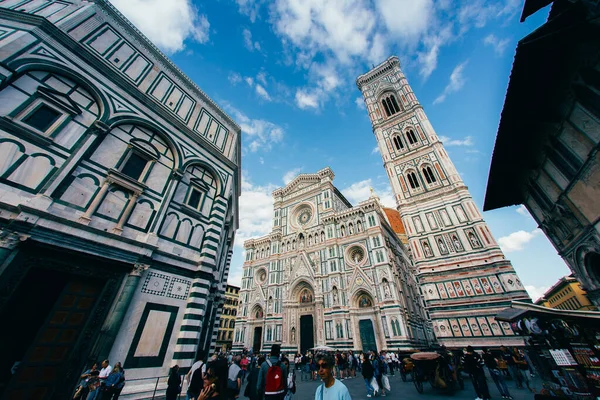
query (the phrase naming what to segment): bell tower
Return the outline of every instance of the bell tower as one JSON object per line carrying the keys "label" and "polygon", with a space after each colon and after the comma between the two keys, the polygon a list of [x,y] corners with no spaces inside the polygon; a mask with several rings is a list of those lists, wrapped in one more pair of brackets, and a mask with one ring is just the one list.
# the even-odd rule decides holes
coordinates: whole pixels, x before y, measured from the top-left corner
{"label": "bell tower", "polygon": [[422,291],[438,340],[447,346],[485,346],[522,344],[522,340],[513,333],[508,324],[495,321],[494,316],[514,300],[529,301],[529,297],[509,261],[505,257],[472,199],[468,190],[450,159],[401,69],[399,59],[394,56],[357,78],[357,86],[362,93],[380,151],[409,240],[408,246],[411,251]]}

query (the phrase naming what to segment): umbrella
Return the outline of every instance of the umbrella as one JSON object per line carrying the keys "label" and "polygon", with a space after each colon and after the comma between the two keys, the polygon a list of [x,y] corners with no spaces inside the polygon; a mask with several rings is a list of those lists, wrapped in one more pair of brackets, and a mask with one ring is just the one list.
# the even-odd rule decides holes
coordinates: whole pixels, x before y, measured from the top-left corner
{"label": "umbrella", "polygon": [[322,345],[311,348],[310,350],[313,350],[317,352],[319,351],[332,352],[336,350],[336,349],[333,348],[328,346]]}

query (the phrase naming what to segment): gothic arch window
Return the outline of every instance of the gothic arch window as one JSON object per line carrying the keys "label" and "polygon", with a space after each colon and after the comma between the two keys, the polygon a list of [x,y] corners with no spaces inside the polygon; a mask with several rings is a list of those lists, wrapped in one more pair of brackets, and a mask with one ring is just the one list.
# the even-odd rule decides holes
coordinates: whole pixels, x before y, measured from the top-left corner
{"label": "gothic arch window", "polygon": [[352,223],[349,223],[348,228],[348,232],[349,234],[353,234],[354,232],[354,228]]}
{"label": "gothic arch window", "polygon": [[356,225],[357,227],[357,232],[361,232],[362,230],[362,225],[361,221],[357,221]]}
{"label": "gothic arch window", "polygon": [[422,171],[428,184],[431,184],[436,182],[437,180],[430,166],[427,166],[423,168]]}
{"label": "gothic arch window", "polygon": [[321,233],[321,242],[325,242],[325,233],[323,230]]}
{"label": "gothic arch window", "polygon": [[235,324],[235,320],[231,319],[233,320],[230,320],[229,324],[229,328],[232,329],[234,328]]}
{"label": "gothic arch window", "polygon": [[417,176],[414,172],[411,172],[407,173],[407,178],[412,189],[415,189],[420,187],[420,184],[418,180]]}
{"label": "gothic arch window", "polygon": [[340,229],[340,232],[342,237],[345,236],[346,232],[345,227],[342,225]]}
{"label": "gothic arch window", "polygon": [[312,244],[313,239],[312,235],[309,235],[308,238],[308,244],[310,247],[313,243]]}
{"label": "gothic arch window", "polygon": [[394,95],[390,94],[385,96],[380,100],[385,111],[387,117],[389,117],[399,112],[400,108],[396,99]]}
{"label": "gothic arch window", "polygon": [[392,139],[393,142],[396,149],[396,150],[400,150],[404,149],[404,143],[403,143],[400,135],[395,135]]}
{"label": "gothic arch window", "polygon": [[406,131],[406,134],[408,141],[410,145],[413,145],[417,143],[417,138],[413,130],[411,129],[410,129]]}

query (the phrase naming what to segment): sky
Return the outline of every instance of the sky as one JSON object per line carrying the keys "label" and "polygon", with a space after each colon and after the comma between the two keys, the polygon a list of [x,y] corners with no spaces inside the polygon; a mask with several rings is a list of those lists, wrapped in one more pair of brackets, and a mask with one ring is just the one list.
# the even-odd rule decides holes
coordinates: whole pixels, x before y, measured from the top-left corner
{"label": "sky", "polygon": [[[334,183],[353,204],[368,199],[372,186],[386,206],[396,207],[361,95],[355,84],[356,78],[392,55],[399,56],[402,69],[428,117],[480,209],[483,203],[493,148],[517,42],[545,22],[548,10],[543,10],[519,23],[522,0],[336,0],[332,1],[312,0],[111,0],[113,4],[242,127],[242,193],[240,199],[240,227],[237,232],[229,282],[238,286],[241,280],[244,240],[268,234],[272,225],[272,190],[283,186],[300,173],[313,173],[329,165],[336,175]],[[534,300],[570,270],[522,205],[484,213],[484,218]]]}

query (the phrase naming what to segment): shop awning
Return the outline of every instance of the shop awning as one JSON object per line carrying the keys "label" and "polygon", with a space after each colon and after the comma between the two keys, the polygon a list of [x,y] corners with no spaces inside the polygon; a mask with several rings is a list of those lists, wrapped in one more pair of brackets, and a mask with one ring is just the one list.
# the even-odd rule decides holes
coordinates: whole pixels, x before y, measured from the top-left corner
{"label": "shop awning", "polygon": [[555,309],[533,304],[525,303],[517,301],[513,301],[510,307],[505,309],[496,315],[495,319],[499,321],[508,322],[513,322],[527,316],[544,316],[553,318],[572,319],[599,320],[598,323],[600,327],[600,312],[592,311],[579,311]]}

